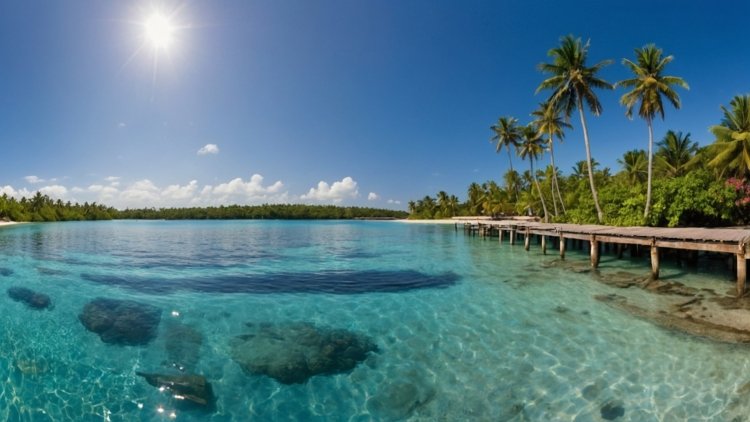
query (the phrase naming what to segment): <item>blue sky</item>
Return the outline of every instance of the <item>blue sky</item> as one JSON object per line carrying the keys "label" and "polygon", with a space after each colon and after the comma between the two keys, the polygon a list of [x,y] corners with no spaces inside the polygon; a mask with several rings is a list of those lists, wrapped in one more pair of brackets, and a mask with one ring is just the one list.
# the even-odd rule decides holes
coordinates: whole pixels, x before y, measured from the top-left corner
{"label": "blue sky", "polygon": [[[207,205],[226,203],[303,202],[405,208],[407,201],[445,190],[464,198],[468,183],[500,178],[507,169],[507,155],[495,155],[488,128],[501,115],[515,116],[524,124],[545,94],[533,94],[543,76],[535,69],[563,34],[572,34],[591,40],[589,61],[614,60],[600,75],[611,83],[629,77],[620,60],[633,57],[633,49],[652,42],[676,57],[667,72],[684,78],[692,89],[681,92],[682,110],[667,109],[666,121],[654,123],[657,140],[669,129],[692,133],[693,140],[705,145],[713,140],[707,128],[721,120],[720,105],[726,105],[734,95],[750,93],[750,62],[745,19],[750,10],[747,2],[708,3],[704,2],[502,1],[283,1],[97,2],[72,0],[64,2],[4,2],[0,7],[0,152],[0,191],[18,196],[39,190],[64,200],[97,201],[119,207]],[[605,111],[600,118],[589,117],[592,152],[596,160],[616,171],[618,158],[629,149],[647,147],[647,130],[643,120],[627,120],[619,103],[623,90],[599,93]],[[144,24],[154,9],[172,17],[173,40],[167,48],[157,49],[144,37]],[[555,151],[558,166],[566,173],[584,154],[580,126],[575,118],[573,128]]]}

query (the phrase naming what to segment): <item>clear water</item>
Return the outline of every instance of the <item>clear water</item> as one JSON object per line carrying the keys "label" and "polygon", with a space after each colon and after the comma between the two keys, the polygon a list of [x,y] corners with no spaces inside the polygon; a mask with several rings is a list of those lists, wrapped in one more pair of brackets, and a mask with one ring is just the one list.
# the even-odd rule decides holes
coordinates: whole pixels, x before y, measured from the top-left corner
{"label": "clear water", "polygon": [[[741,420],[750,414],[748,348],[716,343],[669,332],[616,311],[593,299],[593,295],[622,292],[596,282],[590,276],[555,267],[543,269],[538,263],[556,259],[549,255],[454,232],[453,227],[414,225],[386,222],[92,222],[17,226],[0,231],[0,286],[23,286],[50,295],[55,308],[39,311],[0,295],[0,420],[212,420],[219,421],[276,420],[440,420],[535,421],[566,420],[597,421],[618,416],[620,420]],[[285,385],[265,376],[247,374],[231,359],[229,341],[246,330],[245,322],[279,322],[302,321],[368,335],[379,349],[349,373],[315,376],[304,384]],[[195,328],[204,338],[195,372],[208,377],[217,399],[215,413],[183,408],[134,373],[164,371],[164,337],[173,321]],[[159,307],[163,312],[157,338],[146,346],[106,345],[77,319],[85,303],[97,297],[134,300]],[[685,282],[730,288],[726,274],[689,273],[667,265],[662,274]],[[646,274],[647,263],[604,256],[601,271],[625,269]],[[567,260],[586,260],[585,255],[570,251]]]}

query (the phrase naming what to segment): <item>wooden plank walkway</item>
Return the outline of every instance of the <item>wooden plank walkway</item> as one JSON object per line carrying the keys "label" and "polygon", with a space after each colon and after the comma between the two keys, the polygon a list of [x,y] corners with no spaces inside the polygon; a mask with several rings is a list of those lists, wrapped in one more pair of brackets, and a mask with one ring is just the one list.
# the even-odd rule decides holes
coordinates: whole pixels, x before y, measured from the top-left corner
{"label": "wooden plank walkway", "polygon": [[502,220],[468,219],[464,218],[456,221],[463,223],[466,230],[475,231],[481,235],[490,235],[497,234],[500,242],[504,239],[503,233],[508,231],[510,243],[514,244],[519,235],[523,235],[525,248],[529,250],[531,235],[540,236],[543,253],[546,253],[547,236],[559,239],[560,256],[564,259],[567,239],[581,240],[590,242],[591,266],[596,267],[599,261],[599,244],[604,243],[616,244],[620,248],[624,245],[635,245],[649,247],[651,256],[652,277],[656,279],[659,275],[659,248],[727,253],[736,255],[737,279],[737,295],[742,296],[745,292],[747,274],[745,261],[750,258],[750,229],[740,228],[665,228],[643,227],[621,227],[596,225],[557,224],[515,219]]}

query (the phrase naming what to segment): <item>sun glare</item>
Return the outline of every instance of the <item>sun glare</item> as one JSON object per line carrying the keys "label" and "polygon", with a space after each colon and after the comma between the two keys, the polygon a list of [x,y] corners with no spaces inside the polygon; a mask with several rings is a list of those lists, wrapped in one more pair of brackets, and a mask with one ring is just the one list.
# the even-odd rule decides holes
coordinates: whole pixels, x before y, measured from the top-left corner
{"label": "sun glare", "polygon": [[169,18],[155,11],[144,23],[145,37],[154,48],[161,49],[165,49],[169,47],[174,40],[175,26]]}

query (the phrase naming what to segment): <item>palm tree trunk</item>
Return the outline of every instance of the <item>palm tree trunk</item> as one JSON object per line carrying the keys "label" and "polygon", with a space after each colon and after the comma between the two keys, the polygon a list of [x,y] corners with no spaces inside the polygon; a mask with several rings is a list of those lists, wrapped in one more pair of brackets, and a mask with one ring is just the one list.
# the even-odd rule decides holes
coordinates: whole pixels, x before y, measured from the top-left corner
{"label": "palm tree trunk", "polygon": [[649,137],[648,162],[648,170],[647,191],[647,195],[645,208],[644,213],[644,219],[649,217],[650,207],[652,192],[652,167],[653,155],[652,151],[653,147],[653,137],[652,120],[650,117],[646,119],[648,127]]}
{"label": "palm tree trunk", "polygon": [[555,198],[555,182],[554,167],[554,163],[552,147],[552,138],[550,138],[550,153],[552,170],[553,172],[552,177],[550,180],[550,188],[554,211],[554,216],[557,217],[558,215],[558,211],[557,202]]}
{"label": "palm tree trunk", "polygon": [[[550,152],[551,162],[553,170],[553,180],[554,186],[556,190],[563,214],[567,213],[566,212],[561,194],[560,193],[559,186],[556,169],[554,161],[554,155],[553,148],[554,138],[551,131],[550,134]],[[554,191],[552,194],[554,201]],[[555,212],[557,216],[557,209]]]}
{"label": "palm tree trunk", "polygon": [[538,192],[540,196],[541,203],[543,208],[544,216],[544,221],[548,223],[548,212],[542,192],[537,178],[535,172],[534,174],[533,161],[533,156],[530,156],[530,167],[532,176],[536,186]]}
{"label": "palm tree trunk", "polygon": [[603,221],[603,213],[599,204],[598,195],[595,186],[590,149],[587,127],[583,110],[582,98],[578,95],[578,107],[584,139],[590,185],[594,202],[597,212],[598,221],[601,225]]}
{"label": "palm tree trunk", "polygon": [[[508,145],[507,150],[509,158],[510,170],[513,171],[512,161],[512,157],[510,149],[510,145],[509,147]],[[514,185],[514,189],[515,197],[516,202],[518,202],[519,193],[518,191],[518,187],[515,183]]]}

